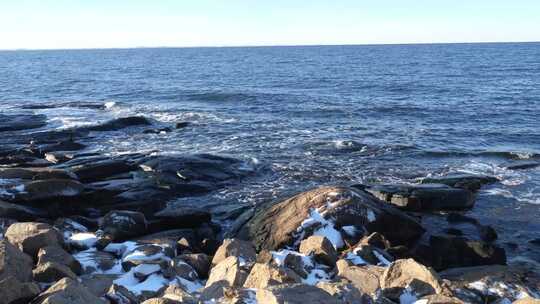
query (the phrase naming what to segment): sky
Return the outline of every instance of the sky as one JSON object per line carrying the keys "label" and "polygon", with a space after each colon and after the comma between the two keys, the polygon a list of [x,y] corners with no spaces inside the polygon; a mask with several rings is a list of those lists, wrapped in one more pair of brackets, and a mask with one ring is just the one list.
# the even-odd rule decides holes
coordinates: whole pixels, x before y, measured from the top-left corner
{"label": "sky", "polygon": [[0,0],[0,49],[57,49],[90,48],[217,46],[353,44],[433,43],[460,42],[499,42],[540,41],[540,0],[332,0],[191,0]]}

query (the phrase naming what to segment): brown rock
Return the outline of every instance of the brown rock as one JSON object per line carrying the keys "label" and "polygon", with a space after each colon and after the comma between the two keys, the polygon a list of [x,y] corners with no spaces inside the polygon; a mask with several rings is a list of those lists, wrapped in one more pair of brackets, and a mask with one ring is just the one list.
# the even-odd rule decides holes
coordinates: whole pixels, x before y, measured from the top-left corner
{"label": "brown rock", "polygon": [[127,304],[132,304],[138,303],[140,302],[136,296],[126,288],[122,286],[114,284],[113,285],[112,284],[104,297],[114,303],[122,304],[126,303]]}
{"label": "brown rock", "polygon": [[243,285],[248,275],[249,268],[247,270],[245,265],[241,262],[240,259],[234,256],[229,256],[211,269],[209,277],[206,284],[206,287],[209,287],[213,284],[220,281],[224,281],[227,283],[226,286],[230,286],[239,287]]}
{"label": "brown rock", "polygon": [[81,277],[81,282],[84,286],[86,288],[93,294],[99,297],[104,296],[113,284],[113,281],[118,277],[117,275],[103,274],[94,274],[90,275]]}
{"label": "brown rock", "polygon": [[365,237],[360,240],[359,244],[373,246],[380,249],[385,250],[391,247],[391,245],[389,241],[381,234],[377,232],[375,232]]}
{"label": "brown rock", "polygon": [[144,304],[179,304],[184,303],[167,298],[151,298],[141,303]]}
{"label": "brown rock", "polygon": [[371,303],[371,297],[365,294],[363,294],[353,285],[345,281],[341,281],[337,282],[319,282],[316,286],[321,289],[327,292],[335,298],[339,299],[342,303],[347,304],[366,304]]}
{"label": "brown rock", "polygon": [[418,301],[421,301],[423,300],[428,301],[423,303],[427,304],[464,304],[464,302],[457,298],[450,297],[443,295],[438,294],[434,294],[422,298]]}
{"label": "brown rock", "polygon": [[212,261],[212,265],[216,265],[225,259],[230,256],[235,256],[243,259],[247,262],[255,262],[256,258],[256,254],[255,249],[251,243],[249,242],[238,239],[225,239],[222,244],[217,250],[214,256]]}
{"label": "brown rock", "polygon": [[180,287],[175,285],[169,285],[161,294],[162,299],[163,298],[169,299],[185,304],[194,304],[198,303],[196,299],[191,295],[185,291]]}
{"label": "brown rock", "polygon": [[33,271],[33,279],[38,282],[46,283],[50,283],[55,282],[65,277],[73,279],[77,279],[77,275],[70,270],[67,266],[54,262],[47,262],[43,264],[39,264]]}
{"label": "brown rock", "polygon": [[330,241],[326,237],[322,236],[311,236],[300,243],[299,252],[305,255],[312,255],[317,262],[331,266],[334,266],[337,260],[337,254],[336,250]]}
{"label": "brown rock", "polygon": [[40,248],[51,246],[61,247],[63,242],[61,235],[51,226],[47,224],[35,222],[23,222],[12,224],[6,231],[5,236],[8,241],[29,255],[33,258],[37,258],[37,255]]}
{"label": "brown rock", "polygon": [[516,301],[513,302],[513,304],[540,304],[540,299],[536,299],[531,297],[525,297],[527,298],[520,299]]}
{"label": "brown rock", "polygon": [[184,261],[195,269],[200,279],[206,279],[208,276],[211,262],[209,256],[205,254],[202,253],[198,254],[182,254],[176,258]]}
{"label": "brown rock", "polygon": [[244,288],[265,288],[269,286],[274,285],[290,283],[298,283],[302,282],[301,278],[293,271],[289,269],[267,264],[256,263],[251,270],[244,284]]}
{"label": "brown rock", "polygon": [[105,302],[88,291],[83,285],[72,279],[64,278],[53,285],[32,301],[33,304],[104,304]]}
{"label": "brown rock", "polygon": [[362,266],[362,267],[350,265],[347,261],[343,260],[339,260],[336,265],[338,271],[337,275],[340,277],[350,281],[352,285],[358,289],[361,293],[371,295],[375,295],[380,288],[380,284],[379,279],[381,277],[382,271],[381,267],[373,266]]}
{"label": "brown rock", "polygon": [[313,304],[341,304],[342,302],[336,298],[332,297],[330,294],[323,290],[314,286],[302,284],[281,284],[283,285],[270,286],[265,289],[258,289],[256,293],[256,298],[258,303],[273,304],[304,304],[308,303]]}
{"label": "brown rock", "polygon": [[60,247],[54,246],[47,246],[40,249],[38,253],[38,264],[44,264],[48,262],[53,262],[64,265],[70,268],[75,274],[80,275],[82,274],[82,267],[80,263],[70,254]]}
{"label": "brown rock", "polygon": [[32,299],[39,294],[40,290],[38,285],[34,283],[24,282],[26,283],[21,282],[12,276],[5,277],[7,278],[0,279],[0,303],[4,304],[15,303],[28,303]]}
{"label": "brown rock", "polygon": [[5,240],[0,240],[0,280],[12,277],[21,282],[28,282],[32,280],[32,271],[33,263],[31,258],[26,254],[22,252],[16,247]]}
{"label": "brown rock", "polygon": [[423,265],[418,263],[412,259],[402,259],[394,262],[386,269],[381,279],[381,287],[384,291],[386,296],[393,299],[398,299],[400,294],[408,287],[417,296],[423,296],[440,293],[444,290],[441,285],[439,276],[431,269]]}

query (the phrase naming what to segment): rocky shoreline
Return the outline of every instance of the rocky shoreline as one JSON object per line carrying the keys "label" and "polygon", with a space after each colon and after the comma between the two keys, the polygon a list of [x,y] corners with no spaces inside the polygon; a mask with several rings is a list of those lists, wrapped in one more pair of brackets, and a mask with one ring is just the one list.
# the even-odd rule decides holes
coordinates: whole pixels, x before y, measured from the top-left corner
{"label": "rocky shoreline", "polygon": [[[52,131],[31,131],[46,125],[43,115],[12,116],[3,114],[0,133],[6,136],[0,155],[0,303],[422,303],[540,303],[540,270],[537,264],[527,260],[508,262],[505,250],[498,242],[496,229],[462,213],[474,207],[476,192],[484,185],[498,182],[495,177],[464,174],[456,174],[424,179],[418,184],[325,185],[242,212],[235,210],[228,217],[233,220],[225,230],[208,211],[191,206],[169,208],[166,203],[175,198],[199,196],[240,183],[255,173],[252,167],[237,159],[207,154],[165,156],[155,153],[112,156],[86,151],[82,140],[98,132],[113,132],[128,128],[140,128],[143,133],[171,132],[190,125],[182,122],[167,127],[157,126],[144,117],[119,118],[99,125]],[[507,164],[517,170],[538,164]],[[10,132],[26,131],[17,137],[9,137]]]}

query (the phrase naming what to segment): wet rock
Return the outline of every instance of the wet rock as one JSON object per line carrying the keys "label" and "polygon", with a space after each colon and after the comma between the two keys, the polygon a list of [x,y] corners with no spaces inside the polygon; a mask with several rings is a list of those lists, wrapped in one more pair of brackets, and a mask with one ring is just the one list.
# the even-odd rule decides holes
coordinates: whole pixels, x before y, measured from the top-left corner
{"label": "wet rock", "polygon": [[302,281],[301,277],[299,276],[293,271],[289,269],[269,264],[256,263],[252,268],[243,286],[246,288],[253,288],[257,289],[266,288],[269,286],[274,285],[291,283],[301,283]]}
{"label": "wet rock", "polygon": [[255,249],[251,243],[249,242],[238,239],[225,239],[220,247],[216,251],[212,260],[212,264],[215,265],[219,263],[229,257],[232,256],[238,257],[243,259],[247,262],[254,262],[256,259],[256,254]]}
{"label": "wet rock", "polygon": [[70,254],[60,247],[56,246],[45,246],[47,247],[40,248],[38,254],[38,264],[44,264],[50,262],[61,264],[66,266],[77,275],[82,275],[82,267],[80,263]]}
{"label": "wet rock", "polygon": [[57,281],[65,277],[73,279],[77,279],[77,275],[70,270],[67,266],[54,262],[47,262],[42,264],[38,264],[36,268],[33,271],[33,279],[38,282],[47,283],[52,283]]}
{"label": "wet rock", "polygon": [[303,239],[315,233],[313,226],[334,231],[328,225],[333,224],[335,229],[345,226],[354,226],[357,231],[379,232],[393,243],[406,244],[416,240],[425,232],[417,220],[390,206],[382,204],[368,193],[350,188],[336,187],[323,187],[301,193],[291,198],[259,211],[240,229],[237,237],[253,241],[257,249],[276,250],[295,243],[299,239],[298,229],[306,219],[317,215],[315,211],[319,214],[324,214],[324,220],[333,222],[328,222],[322,227],[315,224],[309,229],[304,229]]}
{"label": "wet rock", "polygon": [[9,203],[0,200],[0,217],[6,218],[10,218],[15,219],[19,221],[33,220],[39,218],[46,217],[47,213],[42,210],[35,208]]}
{"label": "wet rock", "polygon": [[423,265],[418,263],[412,259],[402,259],[394,262],[386,269],[381,279],[381,287],[385,296],[391,299],[399,299],[402,294],[407,291],[418,297],[434,294],[442,293],[443,289],[440,280],[436,272]]}
{"label": "wet rock", "polygon": [[221,261],[211,269],[205,288],[209,288],[214,284],[224,280],[226,286],[241,287],[245,281],[248,276],[249,269],[238,257],[230,256],[225,259]]}
{"label": "wet rock", "polygon": [[311,236],[300,243],[299,252],[305,255],[312,255],[317,262],[331,266],[334,266],[337,260],[337,253],[334,247],[330,241],[326,237],[320,236]]}
{"label": "wet rock", "polygon": [[46,126],[47,116],[40,114],[36,115],[30,114],[13,114],[15,115],[0,114],[0,132],[15,131],[33,129],[40,128]]}
{"label": "wet rock", "polygon": [[40,146],[40,149],[42,153],[48,153],[60,151],[66,152],[67,151],[78,151],[83,149],[87,147],[85,145],[71,140],[66,140],[68,141],[62,141],[51,144]]}
{"label": "wet rock", "polygon": [[442,184],[424,184],[422,185],[378,185],[370,187],[366,190],[378,198],[392,204],[401,209],[412,211],[454,210],[466,209],[471,208],[474,204],[474,194],[470,191],[465,189],[455,188]]}
{"label": "wet rock", "polygon": [[63,243],[63,239],[57,230],[48,224],[33,222],[22,222],[13,224],[6,231],[5,236],[7,240],[27,254],[36,259],[39,249],[44,247],[51,246],[61,247]]}
{"label": "wet rock", "polygon": [[152,124],[147,118],[139,116],[135,116],[131,117],[126,117],[114,119],[96,126],[77,128],[81,130],[92,131],[115,131],[130,127],[137,126],[147,126]]}
{"label": "wet rock", "polygon": [[484,175],[479,175],[463,173],[454,173],[443,176],[437,177],[427,177],[422,180],[422,184],[444,184],[450,186],[450,187],[466,189],[472,191],[476,191],[480,189],[483,185],[491,184],[499,181],[496,177]]}
{"label": "wet rock", "polygon": [[339,299],[343,304],[364,304],[371,303],[371,298],[367,295],[363,294],[356,288],[352,284],[345,281],[341,281],[337,282],[319,282],[316,286],[321,289],[327,292],[335,298]]}
{"label": "wet rock", "polygon": [[38,285],[34,283],[26,282],[21,282],[12,276],[5,277],[7,278],[0,279],[0,303],[28,303],[35,297],[39,294],[40,290]]}
{"label": "wet rock", "polygon": [[33,263],[32,258],[26,254],[22,252],[16,247],[10,243],[5,240],[0,240],[0,281],[11,277],[15,279],[20,282],[26,282],[31,281],[32,277],[32,273]]}
{"label": "wet rock", "polygon": [[199,278],[203,279],[207,278],[209,273],[211,262],[210,258],[208,255],[201,253],[197,254],[183,254],[178,256],[177,258],[185,262],[191,266],[195,269],[197,273]]}
{"label": "wet rock", "polygon": [[516,161],[507,162],[500,165],[500,167],[511,170],[521,170],[534,168],[540,166],[540,162],[535,160],[514,160]]}
{"label": "wet rock", "polygon": [[261,289],[257,290],[256,297],[258,303],[277,304],[303,304],[307,303],[316,304],[340,304],[341,302],[336,298],[335,298],[325,291],[314,286],[302,284],[285,284],[281,285],[271,286],[265,289]]}
{"label": "wet rock", "polygon": [[178,207],[173,209],[168,209],[160,211],[154,214],[155,222],[151,222],[151,224],[158,226],[160,230],[167,229],[192,228],[201,226],[204,223],[211,222],[211,217],[210,213],[204,210],[196,208],[188,207]]}
{"label": "wet rock", "polygon": [[492,242],[494,242],[498,237],[496,232],[495,229],[490,226],[486,226],[480,225],[478,228],[479,233],[482,240],[489,243]]}
{"label": "wet rock", "polygon": [[62,169],[44,168],[0,168],[0,178],[9,179],[37,180],[58,179],[76,179],[77,177],[72,173],[68,171]]}
{"label": "wet rock", "polygon": [[104,231],[107,234],[111,236],[114,241],[119,241],[142,235],[144,235],[147,231],[147,221],[143,213],[131,211],[111,211],[104,216],[100,222],[100,229]]}
{"label": "wet rock", "polygon": [[175,128],[177,129],[181,129],[186,127],[190,125],[190,123],[188,122],[178,122],[177,124],[176,122]]}
{"label": "wet rock", "polygon": [[27,202],[44,201],[78,196],[84,191],[84,186],[78,181],[67,179],[49,179],[47,180],[41,180],[29,182],[24,184],[24,191],[19,193],[14,200]]}
{"label": "wet rock", "polygon": [[103,180],[129,172],[137,169],[137,165],[131,164],[124,160],[120,159],[120,160],[111,159],[108,160],[85,164],[73,167],[72,170],[73,172],[82,182],[89,183]]}
{"label": "wet rock", "polygon": [[336,263],[337,269],[337,273],[338,277],[350,281],[352,285],[364,294],[367,294],[373,296],[380,288],[379,278],[381,277],[384,269],[376,266],[363,266],[361,267],[352,265],[344,260],[340,260]]}
{"label": "wet rock", "polygon": [[104,304],[105,302],[91,293],[81,284],[74,280],[68,278],[64,278],[53,285],[32,301],[32,303],[39,304]]}

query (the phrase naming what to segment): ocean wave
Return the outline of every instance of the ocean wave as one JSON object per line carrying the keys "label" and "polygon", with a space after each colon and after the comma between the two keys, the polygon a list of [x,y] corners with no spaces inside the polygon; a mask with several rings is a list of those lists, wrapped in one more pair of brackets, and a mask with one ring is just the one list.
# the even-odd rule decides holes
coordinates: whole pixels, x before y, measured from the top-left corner
{"label": "ocean wave", "polygon": [[507,159],[512,160],[527,159],[531,159],[540,158],[540,154],[532,152],[501,151],[480,151],[476,152],[466,151],[444,151],[430,150],[426,150],[422,152],[422,154],[432,157],[493,157]]}

